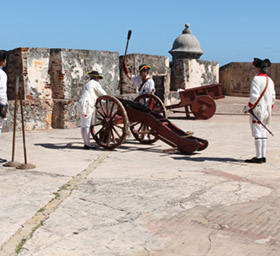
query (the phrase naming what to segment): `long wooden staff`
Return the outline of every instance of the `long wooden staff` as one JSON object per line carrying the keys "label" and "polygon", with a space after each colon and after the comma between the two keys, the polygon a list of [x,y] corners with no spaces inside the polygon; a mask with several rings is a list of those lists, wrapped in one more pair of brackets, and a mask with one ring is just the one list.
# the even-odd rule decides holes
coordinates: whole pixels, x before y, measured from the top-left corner
{"label": "long wooden staff", "polygon": [[[127,39],[126,44],[125,51],[121,67],[123,70],[125,63],[126,58],[129,42],[129,41],[131,37],[132,32],[133,31],[129,30],[127,35]],[[122,95],[123,91],[123,87],[122,89],[123,81],[123,74],[121,77],[121,81],[120,92]]]}
{"label": "long wooden staff", "polygon": [[18,169],[31,169],[36,168],[36,166],[27,162],[27,154],[26,145],[25,128],[24,117],[23,102],[23,98],[24,94],[23,91],[23,87],[21,87],[19,91],[20,106],[21,114],[22,133],[23,142],[24,158],[24,164],[21,165],[16,167]]}
{"label": "long wooden staff", "polygon": [[8,167],[16,167],[22,164],[18,163],[20,162],[15,162],[15,151],[16,135],[17,117],[18,101],[18,97],[19,81],[19,77],[16,77],[15,94],[14,108],[13,125],[13,133],[12,150],[12,156],[11,161],[8,162],[3,165],[3,166]]}

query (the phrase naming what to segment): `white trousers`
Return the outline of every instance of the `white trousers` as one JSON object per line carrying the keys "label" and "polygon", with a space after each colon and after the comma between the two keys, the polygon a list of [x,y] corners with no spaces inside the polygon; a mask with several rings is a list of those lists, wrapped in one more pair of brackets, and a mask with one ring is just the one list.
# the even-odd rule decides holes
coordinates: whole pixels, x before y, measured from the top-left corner
{"label": "white trousers", "polygon": [[81,117],[80,123],[81,127],[81,134],[83,139],[84,145],[90,146],[90,135],[91,137],[90,128],[93,123],[94,123],[95,119],[95,109],[93,109],[88,115],[85,119],[85,117]]}
{"label": "white trousers", "polygon": [[4,119],[0,117],[0,135],[1,135],[4,123],[6,119]]}
{"label": "white trousers", "polygon": [[255,139],[255,143],[256,155],[257,158],[264,158],[266,157],[267,145],[267,130],[260,124],[256,122],[254,124],[252,119],[250,119],[252,135]]}
{"label": "white trousers", "polygon": [[256,157],[259,158],[266,158],[267,144],[267,138],[255,138],[255,143],[256,153]]}

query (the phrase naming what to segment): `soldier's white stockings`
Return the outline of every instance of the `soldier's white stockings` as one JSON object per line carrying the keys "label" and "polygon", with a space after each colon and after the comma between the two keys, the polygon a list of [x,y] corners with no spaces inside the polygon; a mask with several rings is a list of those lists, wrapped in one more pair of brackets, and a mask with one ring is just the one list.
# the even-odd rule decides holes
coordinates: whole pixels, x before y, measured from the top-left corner
{"label": "soldier's white stockings", "polygon": [[262,141],[262,148],[261,155],[262,153],[262,158],[266,158],[267,144],[267,138],[263,138]]}
{"label": "soldier's white stockings", "polygon": [[258,138],[255,138],[255,143],[256,153],[256,157],[258,158],[262,158],[262,139]]}
{"label": "soldier's white stockings", "polygon": [[0,118],[0,135],[1,135],[4,122],[4,119]]}
{"label": "soldier's white stockings", "polygon": [[89,146],[90,146],[90,128],[88,127],[82,127],[81,129],[81,133],[84,143],[84,145]]}

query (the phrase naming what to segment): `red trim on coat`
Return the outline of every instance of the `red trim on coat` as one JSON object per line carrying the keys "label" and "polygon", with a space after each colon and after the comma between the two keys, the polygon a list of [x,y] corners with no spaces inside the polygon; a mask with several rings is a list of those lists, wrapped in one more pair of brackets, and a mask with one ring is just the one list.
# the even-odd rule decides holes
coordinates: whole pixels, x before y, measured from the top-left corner
{"label": "red trim on coat", "polygon": [[252,120],[252,123],[259,124],[261,124],[261,122],[256,120]]}
{"label": "red trim on coat", "polygon": [[257,74],[257,76],[268,76],[268,75],[264,73],[261,73]]}
{"label": "red trim on coat", "polygon": [[248,104],[249,108],[252,108],[254,104],[253,104],[249,102]]}

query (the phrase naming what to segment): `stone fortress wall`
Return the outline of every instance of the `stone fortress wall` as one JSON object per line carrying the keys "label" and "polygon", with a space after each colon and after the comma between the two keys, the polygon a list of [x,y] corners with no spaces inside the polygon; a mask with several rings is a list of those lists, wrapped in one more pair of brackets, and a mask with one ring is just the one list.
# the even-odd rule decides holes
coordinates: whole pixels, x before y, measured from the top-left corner
{"label": "stone fortress wall", "polygon": [[[252,63],[246,62],[233,62],[228,64],[221,67],[220,70],[220,82],[223,86],[225,95],[235,96],[248,97],[250,89],[250,84],[255,74],[255,70]],[[269,75],[272,79],[274,81],[277,99],[280,99],[280,63],[272,63],[271,67],[269,71]]]}

